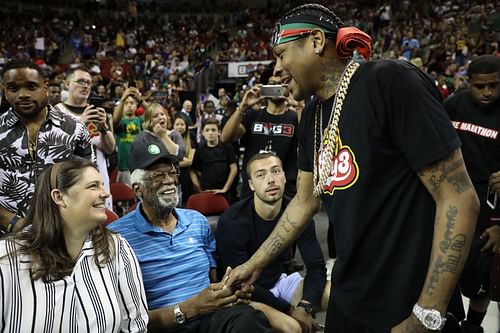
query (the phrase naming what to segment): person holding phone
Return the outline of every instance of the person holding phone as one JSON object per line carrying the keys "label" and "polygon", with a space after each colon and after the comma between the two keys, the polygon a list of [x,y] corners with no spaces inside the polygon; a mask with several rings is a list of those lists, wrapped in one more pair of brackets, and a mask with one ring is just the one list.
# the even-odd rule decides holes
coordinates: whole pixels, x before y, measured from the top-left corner
{"label": "person holding phone", "polygon": [[[97,163],[98,169],[104,180],[106,190],[110,193],[109,179],[106,156],[114,152],[116,144],[112,129],[112,119],[101,106],[103,100],[95,97],[89,98],[92,86],[92,79],[90,71],[84,67],[78,67],[68,71],[65,82],[66,89],[68,90],[68,99],[64,102],[58,103],[55,107],[64,112],[80,120],[86,125],[91,137],[91,141],[96,153]],[[106,199],[106,207],[112,210],[112,199],[111,196]]]}
{"label": "person holding phone", "polygon": [[[226,123],[222,130],[221,141],[225,143],[232,143],[239,139],[241,146],[245,148],[243,160],[242,170],[246,170],[246,166],[250,158],[261,150],[273,152],[282,160],[286,170],[287,181],[285,187],[285,195],[292,197],[296,191],[295,187],[297,172],[297,136],[296,129],[298,125],[297,114],[287,107],[288,89],[283,88],[279,73],[269,77],[266,83],[274,87],[265,90],[276,94],[264,96],[262,92],[262,84],[257,84],[245,92],[239,106]],[[252,195],[248,182],[248,175],[242,172],[242,186],[241,199]],[[261,102],[265,103],[265,107],[261,108]]]}
{"label": "person holding phone", "polygon": [[468,67],[468,88],[460,91],[445,100],[444,105],[457,132],[462,142],[462,150],[467,168],[481,203],[481,208],[471,251],[461,277],[461,289],[463,294],[470,299],[467,319],[462,324],[466,332],[483,332],[481,325],[486,314],[490,300],[490,284],[491,264],[493,253],[500,252],[500,208],[496,198],[500,191],[500,138],[497,131],[500,127],[500,58],[493,55],[483,55],[472,60]]}

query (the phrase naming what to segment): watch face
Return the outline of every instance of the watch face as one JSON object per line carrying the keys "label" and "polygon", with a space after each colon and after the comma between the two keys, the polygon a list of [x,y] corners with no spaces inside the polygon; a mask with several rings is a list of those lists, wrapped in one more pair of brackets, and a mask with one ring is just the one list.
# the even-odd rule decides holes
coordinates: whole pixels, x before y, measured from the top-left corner
{"label": "watch face", "polygon": [[437,315],[433,313],[427,313],[424,318],[424,322],[428,329],[436,329],[440,328],[442,321],[442,319],[440,315]]}

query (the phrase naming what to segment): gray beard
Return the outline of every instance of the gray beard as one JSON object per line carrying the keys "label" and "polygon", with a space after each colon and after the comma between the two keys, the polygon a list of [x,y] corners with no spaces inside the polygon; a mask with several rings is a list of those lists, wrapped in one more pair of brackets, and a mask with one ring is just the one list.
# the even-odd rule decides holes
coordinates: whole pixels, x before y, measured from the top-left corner
{"label": "gray beard", "polygon": [[179,201],[179,197],[178,193],[170,200],[164,200],[159,198],[158,193],[159,192],[163,191],[163,188],[156,193],[143,199],[146,203],[151,209],[156,219],[157,218],[165,218],[171,213],[172,209],[176,207]]}

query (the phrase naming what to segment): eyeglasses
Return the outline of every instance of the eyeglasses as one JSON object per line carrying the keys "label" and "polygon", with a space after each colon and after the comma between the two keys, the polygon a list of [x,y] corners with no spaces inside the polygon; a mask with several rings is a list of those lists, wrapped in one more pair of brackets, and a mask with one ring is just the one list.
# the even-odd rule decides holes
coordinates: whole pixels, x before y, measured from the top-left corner
{"label": "eyeglasses", "polygon": [[84,80],[85,79],[81,79],[77,80],[72,80],[71,82],[77,83],[79,85],[84,87],[86,86],[90,87],[92,85],[92,81]]}
{"label": "eyeglasses", "polygon": [[153,181],[158,183],[166,179],[177,180],[179,176],[179,172],[176,170],[169,170],[171,171],[156,172],[152,175],[149,177],[145,177],[143,178],[144,180]]}

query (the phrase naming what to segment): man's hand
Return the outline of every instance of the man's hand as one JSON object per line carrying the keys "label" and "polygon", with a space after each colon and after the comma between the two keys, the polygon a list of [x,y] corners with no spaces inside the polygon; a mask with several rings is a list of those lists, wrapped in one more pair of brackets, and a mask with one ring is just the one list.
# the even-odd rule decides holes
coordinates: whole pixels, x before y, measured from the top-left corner
{"label": "man's hand", "polygon": [[438,331],[433,331],[427,330],[417,318],[412,314],[409,317],[396,326],[391,329],[391,333],[419,333],[436,332]]}
{"label": "man's hand", "polygon": [[481,238],[486,240],[486,244],[481,248],[481,251],[486,251],[491,250],[491,252],[496,253],[500,253],[500,225],[495,225],[488,228],[481,234]]}
{"label": "man's hand", "polygon": [[105,128],[106,126],[106,114],[105,110],[101,108],[97,108],[92,105],[88,105],[85,109],[80,118],[81,121],[85,124],[91,123],[92,122],[97,124]]}
{"label": "man's hand", "polygon": [[490,187],[491,191],[493,191],[497,193],[497,195],[500,195],[500,171],[498,171],[496,172],[491,174],[489,180]]}
{"label": "man's hand", "polygon": [[236,294],[232,292],[231,288],[224,288],[223,282],[218,283],[213,283],[208,287],[204,289],[201,293],[197,295],[195,303],[197,308],[197,314],[202,315],[212,313],[223,307],[230,306],[237,304],[238,298]]}
{"label": "man's hand", "polygon": [[260,91],[261,85],[254,85],[251,89],[246,91],[241,101],[240,106],[239,106],[243,113],[247,109],[251,108],[265,98],[260,96]]}
{"label": "man's hand", "polygon": [[293,307],[293,311],[289,314],[298,321],[301,327],[302,331],[302,333],[308,333],[312,332],[313,325],[314,321],[312,315],[308,314],[303,308],[299,307]]}
{"label": "man's hand", "polygon": [[223,282],[226,287],[232,287],[238,289],[242,289],[247,288],[252,285],[253,285],[262,271],[262,269],[254,267],[248,261],[243,264],[238,266],[230,271],[227,278]]}

